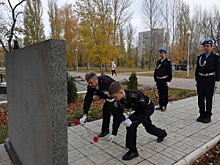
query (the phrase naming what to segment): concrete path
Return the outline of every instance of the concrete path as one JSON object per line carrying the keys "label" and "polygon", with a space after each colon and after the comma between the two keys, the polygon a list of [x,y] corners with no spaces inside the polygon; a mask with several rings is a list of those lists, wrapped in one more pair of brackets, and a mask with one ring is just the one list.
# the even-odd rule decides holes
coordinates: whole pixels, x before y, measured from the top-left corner
{"label": "concrete path", "polygon": [[204,153],[220,140],[220,98],[220,94],[215,94],[215,101],[213,105],[213,113],[212,122],[207,124],[196,122],[198,115],[197,96],[169,103],[168,108],[166,112],[156,111],[152,116],[153,124],[167,131],[168,135],[162,143],[157,143],[155,137],[147,133],[142,125],[139,125],[137,135],[137,147],[140,156],[130,161],[123,161],[122,156],[128,151],[125,147],[125,140],[126,130],[122,123],[114,143],[107,142],[107,139],[110,134],[103,138],[99,138],[98,142],[93,142],[93,137],[97,135],[100,131],[102,120],[86,123],[85,127],[90,130],[91,134],[83,127],[81,125],[70,127],[68,131],[69,143],[69,164],[73,165],[82,164],[101,164],[110,165],[114,164],[117,165],[124,164],[155,165],[170,165],[174,164],[179,165],[190,164],[198,157]]}
{"label": "concrete path", "polygon": [[[196,118],[198,117],[198,113],[197,96],[176,101],[169,103],[166,112],[156,111],[151,117],[154,125],[167,131],[168,135],[162,143],[157,143],[155,137],[147,133],[142,125],[139,125],[137,133],[137,147],[140,156],[130,161],[123,161],[122,156],[128,151],[125,147],[125,142],[126,128],[121,124],[118,134],[112,144],[107,139],[110,134],[103,138],[99,138],[98,142],[93,142],[93,137],[100,133],[102,120],[103,119],[86,123],[85,128],[79,125],[68,128],[68,165],[121,165],[125,164],[132,165],[136,164],[141,165],[181,165],[190,164],[197,158],[215,145],[220,139],[220,94],[215,94],[213,105],[213,111],[212,122],[207,124],[196,122]],[[194,83],[194,79],[173,79],[170,87],[188,89],[195,89]],[[5,150],[4,145],[0,145],[0,165],[9,165],[11,162]],[[154,83],[152,77],[144,77],[138,76],[139,83],[149,85],[153,85]],[[119,80],[125,78],[129,79],[127,75],[119,75],[114,79]],[[72,72],[70,73],[73,75],[76,73]],[[83,73],[81,77],[85,77]]]}

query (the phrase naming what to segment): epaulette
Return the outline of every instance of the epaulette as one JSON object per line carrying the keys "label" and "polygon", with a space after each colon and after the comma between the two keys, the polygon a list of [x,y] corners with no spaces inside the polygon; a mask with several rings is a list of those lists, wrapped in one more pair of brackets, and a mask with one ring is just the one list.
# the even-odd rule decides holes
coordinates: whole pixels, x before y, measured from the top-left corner
{"label": "epaulette", "polygon": [[137,94],[130,92],[129,95],[130,97],[138,99],[136,98],[138,98],[138,94]]}

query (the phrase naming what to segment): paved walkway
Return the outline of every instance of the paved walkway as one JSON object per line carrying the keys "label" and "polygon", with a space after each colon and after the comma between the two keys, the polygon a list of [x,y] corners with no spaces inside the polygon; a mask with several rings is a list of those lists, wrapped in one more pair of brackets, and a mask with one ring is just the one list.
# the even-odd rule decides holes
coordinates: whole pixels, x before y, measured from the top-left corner
{"label": "paved walkway", "polygon": [[152,116],[152,120],[154,125],[167,130],[168,135],[162,143],[157,143],[155,137],[147,133],[142,125],[138,126],[137,138],[137,146],[140,156],[130,161],[123,161],[122,157],[128,150],[124,148],[125,144],[125,138],[126,130],[122,123],[121,125],[118,134],[115,139],[115,143],[108,142],[107,139],[110,134],[103,138],[99,138],[97,143],[93,142],[93,137],[97,135],[100,131],[102,120],[86,123],[85,127],[90,130],[91,134],[83,127],[81,125],[70,127],[68,131],[69,143],[69,164],[73,165],[82,164],[101,164],[110,165],[114,164],[117,165],[124,164],[155,165],[169,165],[174,164],[179,165],[190,164],[199,156],[207,151],[211,147],[220,140],[220,98],[220,94],[215,94],[215,101],[213,105],[213,113],[212,122],[207,124],[196,122],[198,115],[197,96],[169,103],[168,108],[166,112],[156,111]]}
{"label": "paved walkway", "polygon": [[[93,137],[97,135],[100,132],[102,120],[85,123],[85,128],[79,125],[68,128],[68,158],[69,165],[121,165],[125,164],[132,165],[136,164],[141,165],[173,165],[171,164],[180,165],[191,164],[196,158],[200,156],[217,143],[220,139],[220,94],[215,94],[213,106],[213,111],[212,122],[207,124],[196,122],[196,118],[198,117],[198,113],[197,96],[172,102],[168,104],[167,112],[156,111],[152,116],[153,124],[167,131],[168,135],[162,143],[157,143],[155,137],[147,133],[142,125],[138,126],[137,145],[138,151],[140,156],[130,161],[123,161],[122,156],[128,151],[125,147],[125,140],[126,130],[122,123],[118,133],[113,143],[108,142],[107,139],[110,134],[103,138],[99,138],[98,142],[93,142]],[[185,89],[195,89],[194,80],[190,79],[174,79],[170,87],[181,87]],[[4,145],[0,145],[0,165],[9,165],[11,162],[5,150]],[[153,79],[144,77],[142,78],[138,77],[138,81],[142,81],[148,85],[153,84]],[[125,74],[114,78],[118,79],[127,78]]]}

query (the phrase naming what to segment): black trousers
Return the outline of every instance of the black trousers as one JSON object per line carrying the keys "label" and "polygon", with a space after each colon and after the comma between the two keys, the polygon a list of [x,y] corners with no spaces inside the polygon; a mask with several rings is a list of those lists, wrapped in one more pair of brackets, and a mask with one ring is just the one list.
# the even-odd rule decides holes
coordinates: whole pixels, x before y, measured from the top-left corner
{"label": "black trousers", "polygon": [[114,70],[112,70],[112,77],[115,73],[116,75],[117,77],[116,71]]}
{"label": "black trousers", "polygon": [[159,97],[159,104],[161,107],[164,106],[166,107],[168,103],[168,89],[167,84],[166,86],[167,80],[165,79],[159,79],[155,82],[157,82],[157,85]]}
{"label": "black trousers", "polygon": [[103,115],[102,130],[100,131],[104,132],[109,131],[109,127],[110,119],[111,115],[113,115],[113,130],[112,134],[115,135],[117,134],[118,127],[119,127],[121,122],[125,120],[125,116],[123,114],[123,109],[120,107],[118,108],[114,106],[114,102],[110,103],[112,102],[105,101],[105,103],[104,103],[102,111],[103,111]]}
{"label": "black trousers", "polygon": [[[131,124],[131,126],[126,128],[127,129],[126,142],[126,148],[127,148],[132,151],[137,151],[136,145],[137,133],[137,129],[138,125],[142,123],[142,124],[145,128],[145,129],[148,133],[158,137],[163,136],[164,133],[162,129],[158,128],[154,125],[153,125],[149,115],[144,118],[140,118],[140,116],[138,121],[137,119],[137,122]],[[131,115],[136,115],[135,118],[138,118],[137,113],[135,112]]]}
{"label": "black trousers", "polygon": [[[197,80],[197,85],[198,101],[199,111],[200,115],[205,115],[203,114],[210,116],[212,115],[211,110],[212,112],[212,100],[214,91],[215,77],[213,76],[209,76],[205,77],[199,76]],[[205,108],[205,100],[206,102],[206,111]]]}

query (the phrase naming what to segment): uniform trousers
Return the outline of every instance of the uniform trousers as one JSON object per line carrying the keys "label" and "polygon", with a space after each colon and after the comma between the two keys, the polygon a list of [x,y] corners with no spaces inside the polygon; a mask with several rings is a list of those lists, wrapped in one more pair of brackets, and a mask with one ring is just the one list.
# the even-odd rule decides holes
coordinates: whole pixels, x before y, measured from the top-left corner
{"label": "uniform trousers", "polygon": [[[153,125],[151,120],[150,117],[153,113],[153,110],[152,113],[145,117],[139,117],[135,111],[132,115],[136,115],[135,116],[134,118],[138,119],[138,120],[132,123],[131,126],[126,128],[127,129],[126,140],[126,148],[127,148],[132,151],[135,152],[137,151],[136,145],[137,133],[137,129],[138,125],[142,123],[142,124],[145,128],[146,131],[150,134],[154,135],[158,137],[160,137],[164,135],[164,131],[162,129],[158,128],[154,125]],[[151,104],[153,104],[152,102]]]}
{"label": "uniform trousers", "polygon": [[[199,76],[197,79],[197,85],[198,101],[199,111],[200,115],[204,115],[204,114],[210,117],[212,115],[211,110],[212,112],[212,101],[214,90],[215,78],[214,76],[210,76],[202,77],[204,76]],[[205,100],[206,102],[206,111],[205,108]]]}
{"label": "uniform trousers", "polygon": [[167,84],[166,86],[167,80],[165,79],[159,79],[155,82],[157,82],[157,85],[159,97],[159,104],[161,107],[164,106],[166,107],[168,103],[168,89]]}
{"label": "uniform trousers", "polygon": [[118,128],[121,122],[125,120],[125,116],[123,114],[123,108],[119,107],[118,108],[114,106],[114,102],[111,102],[105,101],[105,103],[104,103],[102,111],[103,111],[103,115],[102,130],[100,131],[105,132],[109,131],[109,127],[110,119],[111,115],[113,115],[113,130],[114,132],[112,133],[116,135],[117,131],[116,129]]}

